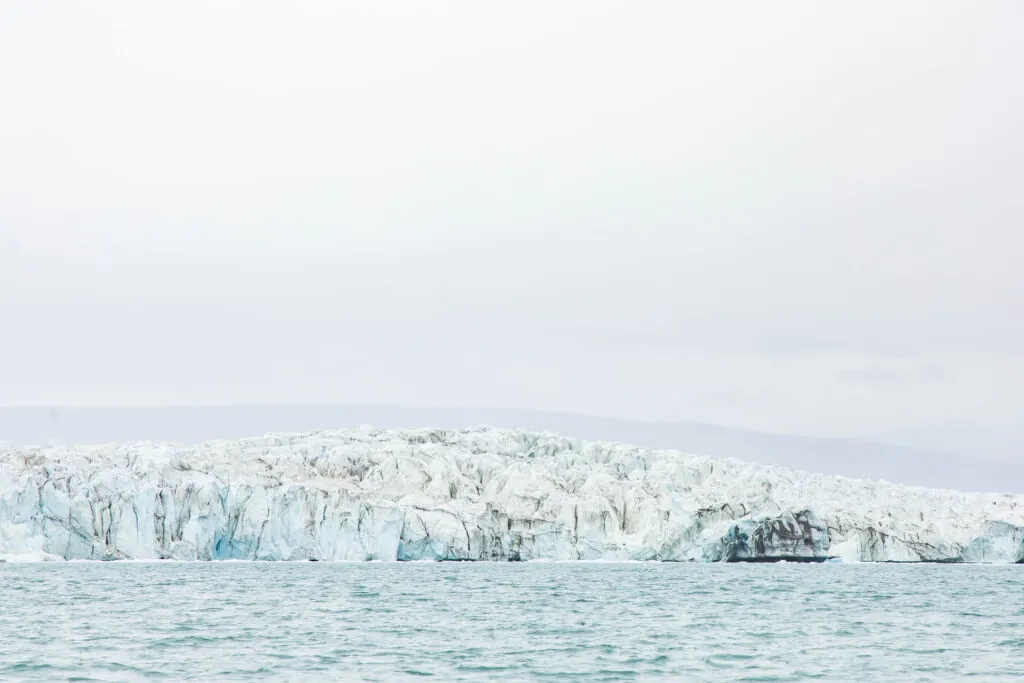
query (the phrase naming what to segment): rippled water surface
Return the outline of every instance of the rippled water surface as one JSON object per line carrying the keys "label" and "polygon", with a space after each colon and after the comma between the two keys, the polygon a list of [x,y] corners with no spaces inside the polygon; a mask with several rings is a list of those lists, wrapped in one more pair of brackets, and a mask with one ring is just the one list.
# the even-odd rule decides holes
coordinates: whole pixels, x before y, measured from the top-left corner
{"label": "rippled water surface", "polygon": [[795,680],[813,678],[830,681],[1023,680],[1024,660],[1024,566],[560,564],[64,563],[5,565],[0,583],[0,680],[134,680],[148,678],[215,680],[402,680],[432,676],[439,680]]}

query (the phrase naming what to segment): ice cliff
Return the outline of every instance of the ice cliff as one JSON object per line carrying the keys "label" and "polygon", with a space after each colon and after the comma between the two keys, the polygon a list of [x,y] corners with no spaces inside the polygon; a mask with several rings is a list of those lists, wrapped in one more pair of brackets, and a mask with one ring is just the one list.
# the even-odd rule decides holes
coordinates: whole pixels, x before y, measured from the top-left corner
{"label": "ice cliff", "polygon": [[145,443],[81,447],[0,445],[0,557],[65,559],[446,560],[597,560],[736,561],[795,560],[1001,562],[1024,562],[1024,496],[961,493],[810,474],[772,466],[608,443],[583,442],[547,434],[501,429],[383,431],[368,428],[209,442],[194,446]]}

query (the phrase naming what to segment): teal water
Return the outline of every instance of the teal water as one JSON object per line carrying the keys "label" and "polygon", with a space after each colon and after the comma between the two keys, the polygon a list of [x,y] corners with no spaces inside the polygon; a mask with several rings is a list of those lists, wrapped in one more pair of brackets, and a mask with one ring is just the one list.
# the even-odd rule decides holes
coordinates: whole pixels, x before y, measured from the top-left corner
{"label": "teal water", "polygon": [[621,680],[882,681],[1022,680],[1024,670],[1024,566],[998,566],[589,564],[47,563],[4,566],[0,580],[0,680],[289,680],[500,680],[617,681]]}

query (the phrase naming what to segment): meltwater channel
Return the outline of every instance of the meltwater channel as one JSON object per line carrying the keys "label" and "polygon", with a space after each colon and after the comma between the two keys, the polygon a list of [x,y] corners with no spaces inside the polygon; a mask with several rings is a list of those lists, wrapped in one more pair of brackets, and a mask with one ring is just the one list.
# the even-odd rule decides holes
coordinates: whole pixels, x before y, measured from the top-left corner
{"label": "meltwater channel", "polygon": [[454,563],[68,562],[0,566],[0,681],[94,680],[98,681],[167,680],[434,680],[455,681],[516,680],[601,681],[642,680],[1011,681],[1024,675],[1024,567],[971,565],[555,563]]}

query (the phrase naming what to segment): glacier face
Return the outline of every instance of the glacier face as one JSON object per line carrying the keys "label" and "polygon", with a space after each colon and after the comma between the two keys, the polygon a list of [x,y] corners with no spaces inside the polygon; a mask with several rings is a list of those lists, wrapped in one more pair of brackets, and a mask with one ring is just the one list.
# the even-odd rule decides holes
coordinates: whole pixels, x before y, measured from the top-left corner
{"label": "glacier face", "polygon": [[820,561],[834,556],[846,561],[1024,562],[1024,496],[958,493],[804,473],[772,466],[608,443],[583,442],[543,433],[485,427],[465,430],[351,430],[279,435],[190,446],[146,443],[81,447],[0,446],[0,557],[57,559],[442,560],[511,560]]}

